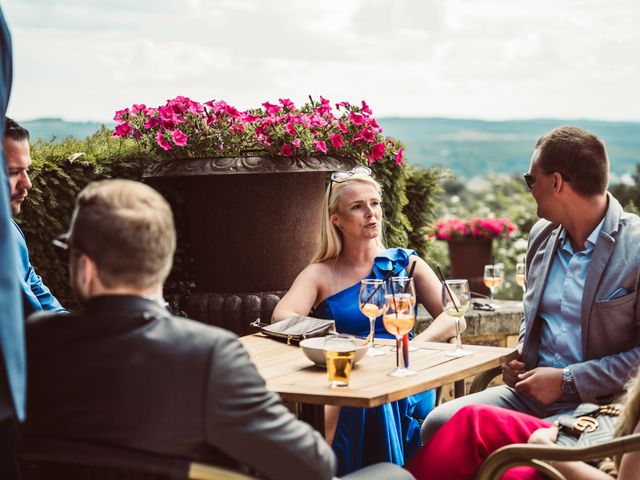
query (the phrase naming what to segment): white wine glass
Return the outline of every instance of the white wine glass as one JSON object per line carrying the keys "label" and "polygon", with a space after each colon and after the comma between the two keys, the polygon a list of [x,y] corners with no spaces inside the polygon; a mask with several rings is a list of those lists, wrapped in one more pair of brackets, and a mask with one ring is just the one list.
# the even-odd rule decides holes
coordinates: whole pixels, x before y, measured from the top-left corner
{"label": "white wine glass", "polygon": [[386,355],[384,350],[375,348],[374,344],[375,326],[376,318],[382,315],[385,304],[385,295],[386,291],[385,282],[380,279],[363,279],[361,283],[359,295],[359,307],[362,314],[368,318],[370,323],[370,331],[366,341],[370,344],[366,354],[369,356],[377,356]]}
{"label": "white wine glass", "polygon": [[398,279],[390,279],[389,286],[389,290],[386,296],[386,303],[383,316],[383,323],[386,330],[396,338],[396,369],[389,373],[388,376],[401,377],[415,375],[416,372],[401,366],[400,355],[401,357],[401,345],[403,336],[413,329],[415,318],[412,306],[411,296],[407,293],[402,293],[404,285],[408,278]]}
{"label": "white wine glass", "polygon": [[450,316],[454,317],[456,329],[456,349],[451,352],[447,352],[448,356],[460,357],[473,354],[473,352],[463,349],[461,338],[460,325],[460,320],[468,310],[471,299],[469,285],[467,279],[453,279],[444,281],[442,289],[442,302],[445,313]]}
{"label": "white wine glass", "polygon": [[515,279],[517,284],[521,287],[523,292],[523,296],[526,291],[526,287],[525,283],[526,277],[526,264],[524,263],[518,263],[516,264],[516,268]]}
{"label": "white wine glass", "polygon": [[493,300],[496,289],[500,287],[503,281],[504,277],[504,266],[501,264],[494,264],[490,265],[484,265],[483,283],[490,289],[490,300]]}

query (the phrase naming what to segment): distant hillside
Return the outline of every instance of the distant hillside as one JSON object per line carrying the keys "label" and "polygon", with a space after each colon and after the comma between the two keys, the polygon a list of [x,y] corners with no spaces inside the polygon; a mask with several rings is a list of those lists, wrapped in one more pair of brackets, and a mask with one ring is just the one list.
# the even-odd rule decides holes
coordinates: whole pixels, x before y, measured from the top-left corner
{"label": "distant hillside", "polygon": [[[533,147],[538,138],[555,127],[565,124],[578,125],[596,133],[606,142],[612,165],[612,172],[617,175],[635,172],[635,165],[640,162],[640,122],[613,122],[586,120],[568,120],[544,119],[513,121],[492,121],[434,118],[382,118],[378,120],[386,135],[397,138],[405,144],[407,157],[412,164],[428,166],[438,164],[449,168],[459,177],[469,178],[478,175],[482,176],[494,173],[521,173],[527,170]],[[61,139],[69,135],[80,138],[93,134],[102,124],[98,122],[69,122],[59,119],[38,119],[21,123],[31,131],[32,139]],[[107,122],[108,127],[113,128],[113,122]]]}
{"label": "distant hillside", "polygon": [[379,122],[386,135],[394,137],[406,144],[408,160],[412,163],[427,166],[437,164],[445,166],[461,177],[469,177],[494,173],[522,173],[528,169],[533,148],[539,137],[556,127],[568,124],[580,126],[597,134],[607,145],[613,173],[619,175],[635,172],[635,165],[640,162],[640,122],[608,122],[604,121],[543,119],[515,121],[492,121],[434,118],[381,118]]}
{"label": "distant hillside", "polygon": [[[46,140],[54,139],[59,140],[63,139],[68,136],[72,136],[79,139],[85,138],[96,132],[103,123],[97,122],[78,122],[66,121],[59,118],[43,118],[26,121],[19,121],[20,124],[29,130],[31,139],[34,141],[39,139]],[[107,122],[107,126],[112,127],[114,122]]]}

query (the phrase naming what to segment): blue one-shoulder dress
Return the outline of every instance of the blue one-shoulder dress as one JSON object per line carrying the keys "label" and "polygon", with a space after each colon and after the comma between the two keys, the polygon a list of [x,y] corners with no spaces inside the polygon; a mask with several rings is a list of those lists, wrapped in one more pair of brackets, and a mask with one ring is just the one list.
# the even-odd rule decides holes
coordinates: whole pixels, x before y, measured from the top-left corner
{"label": "blue one-shoulder dress", "polygon": [[[420,427],[414,415],[423,419],[435,404],[435,392],[431,390],[402,400],[367,409],[363,408],[345,407],[341,408],[334,440],[332,446],[338,460],[338,476],[344,475],[368,465],[384,461],[403,465],[420,446]],[[358,299],[360,287],[360,282],[325,299],[312,312],[315,317],[335,320],[337,332],[366,337],[369,333],[369,319],[360,312]],[[375,257],[373,270],[366,278],[385,278],[392,269],[394,276],[405,276],[410,255],[416,255],[414,250],[394,248],[385,250]],[[394,338],[383,328],[382,317],[376,318],[375,331],[376,337]],[[394,358],[390,355],[389,370],[394,367]]]}

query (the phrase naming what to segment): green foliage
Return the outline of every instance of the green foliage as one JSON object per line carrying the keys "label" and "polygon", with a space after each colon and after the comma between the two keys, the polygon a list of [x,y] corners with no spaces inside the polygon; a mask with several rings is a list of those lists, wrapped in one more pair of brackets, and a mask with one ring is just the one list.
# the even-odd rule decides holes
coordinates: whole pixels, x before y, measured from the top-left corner
{"label": "green foliage", "polygon": [[409,173],[406,185],[406,195],[409,200],[403,211],[409,220],[411,228],[408,232],[408,245],[415,250],[424,258],[429,251],[431,243],[427,237],[427,226],[435,221],[436,202],[443,191],[441,184],[444,179],[448,178],[450,174],[446,171],[436,167],[424,168],[416,168],[408,167]]}
{"label": "green foliage", "polygon": [[380,183],[382,188],[383,210],[383,215],[385,223],[385,244],[391,247],[408,245],[408,236],[407,232],[411,227],[409,220],[403,211],[408,201],[406,194],[406,185],[408,173],[406,166],[400,168],[392,162],[381,161],[370,165],[375,179]]}

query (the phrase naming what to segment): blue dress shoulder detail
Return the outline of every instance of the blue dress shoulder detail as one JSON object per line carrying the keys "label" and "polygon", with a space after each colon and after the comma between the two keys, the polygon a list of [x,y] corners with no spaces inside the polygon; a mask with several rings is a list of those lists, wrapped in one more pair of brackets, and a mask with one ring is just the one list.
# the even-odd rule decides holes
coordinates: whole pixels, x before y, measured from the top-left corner
{"label": "blue dress shoulder detail", "polygon": [[[338,459],[338,476],[342,476],[371,464],[384,461],[403,465],[417,449],[420,445],[420,427],[413,415],[418,409],[423,413],[432,409],[435,402],[435,392],[431,390],[405,399],[369,409],[342,406],[332,447]],[[314,309],[313,316],[335,320],[337,332],[366,337],[369,332],[369,320],[360,312],[358,299],[360,287],[359,282],[325,299]],[[391,248],[383,251],[374,260],[374,265],[371,272],[366,278],[386,278],[391,271],[393,276],[406,276],[406,270],[411,255],[416,255],[415,251],[401,248]],[[384,328],[381,317],[376,319],[375,330],[376,337],[393,338]],[[393,369],[393,356],[389,355],[389,371]]]}

